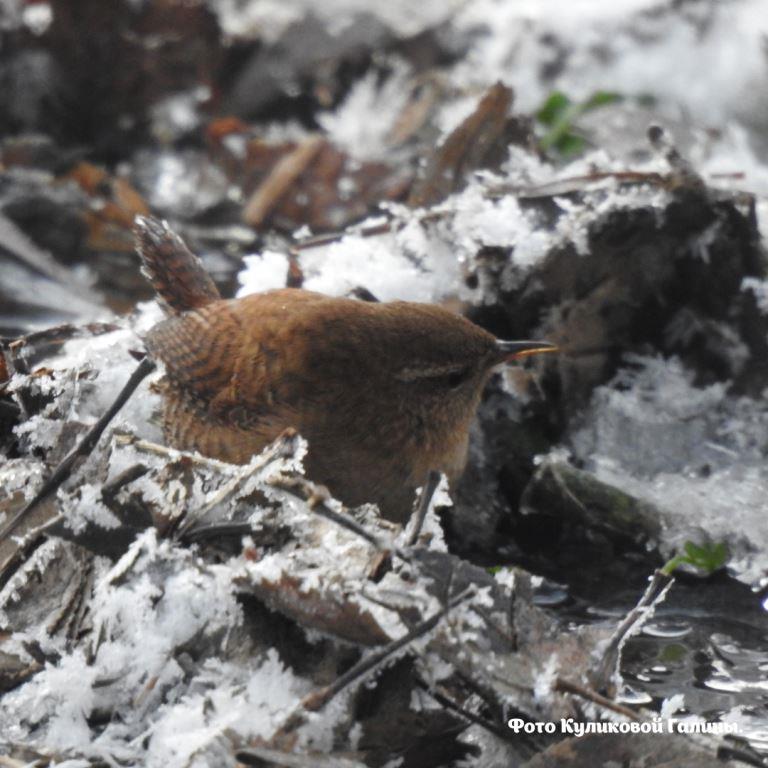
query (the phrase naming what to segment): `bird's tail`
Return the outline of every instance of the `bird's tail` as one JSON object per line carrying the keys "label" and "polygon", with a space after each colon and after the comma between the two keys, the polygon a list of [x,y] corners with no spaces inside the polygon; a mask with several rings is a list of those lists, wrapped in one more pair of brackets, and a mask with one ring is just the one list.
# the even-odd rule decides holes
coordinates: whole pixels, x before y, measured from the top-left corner
{"label": "bird's tail", "polygon": [[134,225],[136,245],[142,264],[142,272],[152,285],[159,300],[171,314],[175,314],[191,309],[202,307],[221,298],[218,290],[199,258],[191,252],[182,239],[171,230],[166,223],[151,217],[137,216]]}

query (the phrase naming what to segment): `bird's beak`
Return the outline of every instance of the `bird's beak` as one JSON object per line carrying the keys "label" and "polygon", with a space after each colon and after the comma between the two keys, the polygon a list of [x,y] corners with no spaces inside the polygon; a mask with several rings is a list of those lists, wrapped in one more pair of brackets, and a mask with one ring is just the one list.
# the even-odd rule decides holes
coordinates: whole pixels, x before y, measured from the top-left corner
{"label": "bird's beak", "polygon": [[497,340],[496,344],[499,352],[499,363],[505,362],[509,362],[533,355],[560,351],[555,344],[544,341],[511,341]]}

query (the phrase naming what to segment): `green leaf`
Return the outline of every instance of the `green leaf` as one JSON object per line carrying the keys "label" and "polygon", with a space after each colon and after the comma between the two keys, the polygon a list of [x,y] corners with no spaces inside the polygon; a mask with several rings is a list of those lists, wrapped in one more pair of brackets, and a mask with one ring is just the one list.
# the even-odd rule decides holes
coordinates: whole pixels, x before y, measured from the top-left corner
{"label": "green leaf", "polygon": [[684,545],[684,551],[687,557],[692,560],[695,560],[701,556],[704,552],[703,548],[699,547],[690,541],[686,541]]}
{"label": "green leaf", "polygon": [[604,91],[595,91],[583,104],[583,111],[587,111],[618,102],[622,100],[622,96],[616,92]]}
{"label": "green leaf", "polygon": [[554,146],[563,157],[571,157],[579,154],[583,152],[586,146],[586,142],[584,138],[574,133],[566,133],[559,138]]}
{"label": "green leaf", "polygon": [[571,100],[563,93],[559,91],[553,91],[536,114],[537,120],[545,126],[553,126],[561,117],[572,104]]}
{"label": "green leaf", "polygon": [[587,142],[574,128],[575,121],[586,112],[616,102],[622,98],[619,94],[608,91],[595,91],[586,101],[574,102],[561,91],[553,91],[536,113],[537,121],[548,129],[538,144],[543,152],[553,149],[565,159],[584,152]]}
{"label": "green leaf", "polygon": [[683,547],[683,554],[678,553],[663,566],[662,572],[670,576],[673,571],[681,565],[686,564],[709,574],[724,566],[728,558],[728,551],[725,542],[714,543],[706,543],[700,546],[690,541],[686,541]]}

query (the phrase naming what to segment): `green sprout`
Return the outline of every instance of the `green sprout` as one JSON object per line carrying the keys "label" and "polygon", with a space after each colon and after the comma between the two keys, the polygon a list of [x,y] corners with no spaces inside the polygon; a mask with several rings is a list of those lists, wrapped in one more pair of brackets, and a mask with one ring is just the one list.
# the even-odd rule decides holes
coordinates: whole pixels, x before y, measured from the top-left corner
{"label": "green sprout", "polygon": [[720,542],[715,544],[707,543],[700,546],[688,541],[684,544],[683,553],[675,554],[661,569],[661,573],[670,577],[676,569],[682,565],[689,565],[707,574],[711,573],[721,568],[726,562],[728,558],[728,551],[725,542]]}
{"label": "green sprout", "polygon": [[571,157],[584,151],[586,147],[586,139],[577,132],[573,123],[584,113],[621,100],[621,95],[606,91],[597,91],[584,101],[576,102],[560,91],[553,91],[536,114],[536,119],[547,129],[539,144],[542,151],[554,150],[563,158]]}

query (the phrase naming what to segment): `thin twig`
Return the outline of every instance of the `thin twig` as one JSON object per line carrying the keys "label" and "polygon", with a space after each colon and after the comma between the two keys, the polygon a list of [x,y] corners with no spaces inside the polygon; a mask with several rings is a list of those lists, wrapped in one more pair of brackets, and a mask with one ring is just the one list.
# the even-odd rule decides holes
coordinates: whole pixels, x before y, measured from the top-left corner
{"label": "thin twig", "polygon": [[172,460],[182,456],[192,464],[209,468],[216,472],[229,473],[237,472],[242,469],[240,465],[236,465],[204,456],[198,453],[187,452],[169,447],[143,439],[136,438],[134,434],[122,433],[115,433],[113,437],[114,444],[120,446],[130,446],[141,452]]}
{"label": "thin twig", "polygon": [[[120,473],[111,481],[103,486],[101,492],[102,501],[125,527],[150,527],[153,523],[152,516],[148,509],[137,504],[129,505],[123,505],[117,502],[116,497],[120,490],[144,476],[149,472],[149,468],[144,464],[138,463]],[[136,516],[137,508],[143,515],[143,519],[137,521]]]}
{"label": "thin twig", "polygon": [[86,597],[92,593],[95,579],[95,571],[92,562],[88,564],[86,580],[82,585],[79,596],[80,597],[76,610],[71,617],[68,623],[67,630],[67,635],[70,641],[75,641],[80,633],[84,620],[89,608],[89,604]]}
{"label": "thin twig", "polygon": [[592,702],[604,708],[622,715],[634,721],[642,721],[642,719],[636,712],[604,696],[593,690],[575,682],[558,676],[555,681],[554,690],[563,693],[569,693],[575,695]]}
{"label": "thin twig", "polygon": [[504,185],[489,189],[486,193],[487,198],[495,198],[510,195],[520,198],[530,198],[558,196],[580,191],[584,188],[576,186],[610,179],[625,184],[651,184],[664,187],[668,185],[669,179],[667,175],[654,172],[619,171],[595,172],[589,174],[572,176],[558,179],[538,185],[527,187]]}
{"label": "thin twig", "polygon": [[[36,273],[45,277],[54,282],[66,287],[73,294],[70,306],[74,304],[76,310],[85,309],[102,309],[102,305],[94,291],[75,278],[75,273],[55,260],[51,253],[37,246],[16,223],[4,214],[0,214],[0,236],[4,249],[12,254],[14,258]],[[69,306],[62,308],[68,310]]]}
{"label": "thin twig", "polygon": [[224,501],[237,493],[244,483],[278,457],[292,454],[295,450],[295,443],[296,433],[292,430],[288,430],[262,453],[254,457],[249,464],[242,467],[238,466],[238,472],[232,479],[220,486],[212,496],[200,509],[196,510],[194,517],[189,516],[182,522],[177,531],[176,536],[180,539],[205,518],[208,513]]}
{"label": "thin twig", "polygon": [[[513,733],[508,729],[502,728],[490,721],[466,709],[450,698],[436,689],[429,686],[425,680],[419,675],[415,675],[414,679],[417,685],[442,706],[486,730],[505,741],[513,741]],[[518,737],[514,735],[515,741]]]}
{"label": "thin twig", "polygon": [[[3,357],[4,366],[8,373],[15,373],[25,375],[30,374],[28,363],[21,354],[21,350],[24,345],[22,341],[13,341],[7,344],[0,345],[0,353]],[[15,393],[15,398],[20,410],[22,418],[26,421],[30,416],[32,406],[23,388],[19,388]]]}
{"label": "thin twig", "polygon": [[644,593],[637,604],[625,617],[618,626],[607,643],[599,663],[590,674],[590,679],[595,688],[602,690],[607,684],[619,662],[619,651],[627,636],[641,624],[648,619],[652,608],[665,597],[674,582],[674,578],[665,574],[660,570],[656,570]]}
{"label": "thin twig", "polygon": [[476,591],[474,587],[469,587],[456,597],[449,601],[445,606],[400,638],[393,641],[383,648],[368,655],[329,685],[306,696],[302,703],[305,709],[312,711],[319,711],[344,689],[376,667],[382,662],[410,643],[432,630],[451,610],[474,596]]}
{"label": "thin twig", "polygon": [[144,378],[156,369],[155,363],[148,358],[144,358],[135,370],[111,406],[86,434],[78,444],[58,465],[51,476],[36,494],[0,531],[0,542],[6,539],[31,512],[43,501],[50,497],[72,474],[78,464],[92,452],[101,436],[114,417],[128,400]]}
{"label": "thin twig", "polygon": [[511,650],[516,651],[518,645],[517,640],[513,632],[504,629],[493,617],[486,609],[479,605],[473,605],[472,610],[485,621],[487,625],[495,631],[504,642],[508,644]]}
{"label": "thin twig", "polygon": [[27,348],[33,348],[40,343],[46,346],[59,346],[74,338],[96,336],[120,330],[121,326],[113,323],[95,322],[82,325],[67,323],[32,332],[16,337],[10,337],[0,336],[0,346],[8,346],[13,343],[20,343]]}
{"label": "thin twig", "polygon": [[339,241],[345,237],[351,235],[365,238],[387,233],[394,230],[401,228],[405,222],[398,220],[387,220],[387,221],[364,227],[337,232],[323,234],[314,236],[303,240],[293,245],[291,250],[298,252],[328,245]]}
{"label": "thin twig", "polygon": [[37,758],[31,762],[27,759],[19,760],[6,755],[0,755],[0,768],[42,768],[42,766],[49,764],[48,759],[43,757]]}
{"label": "thin twig", "polygon": [[406,545],[411,546],[415,545],[423,527],[424,522],[431,505],[436,490],[440,480],[440,473],[431,469],[422,490],[417,509],[413,516],[413,527],[406,540]]}
{"label": "thin twig", "polygon": [[378,550],[393,550],[392,545],[370,532],[357,521],[330,508],[325,502],[328,497],[327,493],[318,486],[302,477],[289,477],[280,475],[269,479],[268,483],[273,487],[277,488],[305,501],[311,511],[329,520],[364,539]]}
{"label": "thin twig", "polygon": [[302,251],[325,246],[339,241],[348,236],[355,236],[365,238],[398,231],[414,218],[420,223],[427,223],[445,218],[450,215],[450,211],[437,209],[413,214],[408,219],[400,218],[395,218],[362,227],[351,227],[346,230],[313,236],[300,241],[291,246],[291,251],[297,255]]}
{"label": "thin twig", "polygon": [[27,532],[19,544],[0,566],[0,591],[4,588],[25,561],[29,559],[35,551],[39,547],[45,542],[47,533],[58,525],[64,522],[64,515],[58,514],[41,525]]}
{"label": "thin twig", "polygon": [[401,637],[393,641],[382,648],[367,655],[345,673],[341,675],[332,683],[305,696],[294,711],[287,719],[277,735],[284,735],[295,730],[305,722],[307,713],[319,711],[340,693],[407,645],[431,631],[450,611],[473,597],[476,592],[475,588],[470,586],[435,613]]}
{"label": "thin twig", "polygon": [[85,596],[90,590],[93,574],[93,566],[90,562],[82,569],[78,569],[75,575],[76,579],[68,588],[59,601],[58,609],[46,626],[46,632],[48,636],[54,636],[62,627],[66,627],[66,634],[70,639],[74,636],[71,632],[72,625],[77,622],[82,607],[85,600]]}
{"label": "thin twig", "polygon": [[274,209],[300,176],[306,171],[320,151],[328,142],[321,136],[310,136],[289,153],[279,160],[268,176],[254,192],[244,206],[242,216],[243,221],[254,228],[258,228]]}
{"label": "thin twig", "polygon": [[220,537],[241,537],[253,533],[253,525],[249,522],[231,522],[214,523],[207,525],[198,525],[187,530],[178,536],[181,542],[188,543],[194,543],[203,540]]}

